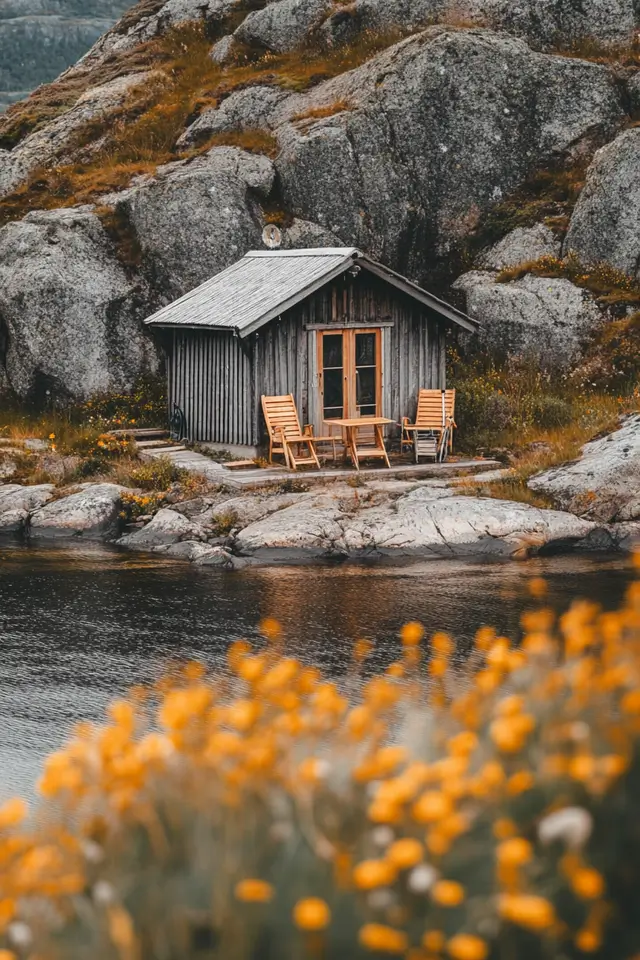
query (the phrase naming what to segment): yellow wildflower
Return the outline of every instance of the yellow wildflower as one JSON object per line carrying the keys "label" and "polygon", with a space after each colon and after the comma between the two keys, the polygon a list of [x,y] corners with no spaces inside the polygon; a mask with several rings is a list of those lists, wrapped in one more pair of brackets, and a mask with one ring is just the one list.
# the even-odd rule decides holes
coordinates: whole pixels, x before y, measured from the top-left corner
{"label": "yellow wildflower", "polygon": [[329,924],[331,920],[331,913],[329,908],[325,901],[319,898],[307,898],[297,902],[294,908],[293,915],[294,923],[299,929],[307,931],[319,931],[325,929]]}
{"label": "yellow wildflower", "polygon": [[244,902],[261,903],[267,903],[274,897],[274,888],[266,881],[250,878],[241,881],[235,885],[235,895],[237,899]]}
{"label": "yellow wildflower", "polygon": [[359,932],[359,941],[362,946],[371,951],[376,952],[396,954],[403,954],[408,948],[408,939],[406,933],[385,925],[370,923],[362,927]]}
{"label": "yellow wildflower", "polygon": [[441,906],[454,907],[462,903],[465,897],[465,891],[463,886],[459,882],[448,880],[440,880],[433,886],[431,894],[434,901]]}
{"label": "yellow wildflower", "polygon": [[486,960],[489,950],[487,943],[482,939],[474,935],[461,933],[451,938],[447,943],[447,952],[455,960]]}

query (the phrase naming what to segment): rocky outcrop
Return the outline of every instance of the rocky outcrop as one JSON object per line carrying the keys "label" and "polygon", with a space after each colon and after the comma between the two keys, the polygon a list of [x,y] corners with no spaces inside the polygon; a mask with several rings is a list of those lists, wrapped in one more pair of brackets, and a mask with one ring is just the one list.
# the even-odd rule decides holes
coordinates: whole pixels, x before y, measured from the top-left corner
{"label": "rocky outcrop", "polygon": [[150,522],[140,530],[126,535],[118,541],[120,545],[131,549],[148,550],[158,547],[164,547],[184,541],[201,541],[205,539],[203,527],[191,521],[181,514],[167,507],[158,511]]}
{"label": "rocky outcrop", "polygon": [[34,538],[46,538],[79,537],[91,540],[107,539],[118,531],[119,523],[119,514],[124,488],[114,484],[105,483],[101,484],[85,484],[76,492],[62,498],[46,504],[31,514],[29,525],[29,535]]}
{"label": "rocky outcrop", "polygon": [[531,489],[550,495],[564,508],[589,518],[607,522],[640,521],[640,416],[636,415],[626,419],[618,430],[602,438],[586,444],[578,461],[552,469],[533,478],[528,482]]}
{"label": "rocky outcrop", "polygon": [[574,252],[583,263],[591,265],[605,260],[623,273],[640,278],[640,128],[633,128],[626,131],[598,152],[588,172],[587,181],[574,210],[565,244],[566,252]]}
{"label": "rocky outcrop", "polygon": [[562,243],[548,226],[542,223],[526,228],[518,228],[506,235],[503,239],[480,255],[475,264],[480,270],[499,271],[518,266],[526,262],[537,260],[544,256],[560,256]]}
{"label": "rocky outcrop", "polygon": [[263,9],[257,10],[249,14],[235,32],[235,38],[244,43],[260,45],[272,51],[281,53],[292,50],[301,45],[307,37],[325,21],[334,8],[333,0],[278,0],[278,2],[267,4]]}
{"label": "rocky outcrop", "polygon": [[611,543],[608,533],[600,533],[596,525],[562,512],[541,510],[523,504],[489,499],[436,495],[426,486],[399,497],[393,502],[349,513],[335,497],[325,494],[300,503],[245,528],[235,543],[239,552],[256,557],[285,557],[294,552],[300,555],[356,557],[368,554],[449,558],[475,555],[510,556],[564,549],[570,546]]}
{"label": "rocky outcrop", "polygon": [[27,487],[17,484],[0,484],[0,534],[21,533],[25,528],[31,512],[41,507],[51,499],[54,489],[53,484],[44,484]]}
{"label": "rocky outcrop", "polygon": [[231,147],[217,147],[191,162],[178,162],[159,169],[157,175],[139,187],[130,190],[115,205],[124,212],[136,234],[155,285],[161,288],[167,296],[179,296],[206,280],[242,257],[247,250],[261,245],[262,218],[258,200],[267,198],[273,184],[275,174],[271,160]]}
{"label": "rocky outcrop", "polygon": [[304,37],[316,29],[335,42],[347,41],[367,30],[379,31],[403,28],[408,30],[439,21],[482,25],[523,37],[538,48],[569,47],[585,40],[596,38],[603,43],[630,43],[635,29],[640,25],[640,15],[633,0],[586,0],[580,3],[569,3],[565,0],[453,0],[355,0],[347,5],[336,5],[327,0],[304,2],[300,0],[279,0],[249,15],[235,33],[239,39],[261,45],[273,51],[288,50],[299,44]]}
{"label": "rocky outcrop", "polygon": [[[618,92],[607,67],[535,53],[519,40],[481,30],[456,31],[434,27],[385,51],[359,68],[318,86],[306,96],[291,99],[288,124],[282,107],[277,132],[282,150],[275,161],[286,208],[298,217],[321,225],[349,243],[365,248],[384,261],[423,281],[425,260],[445,256],[474,230],[485,213],[526,177],[528,172],[560,155],[578,152],[613,135],[624,117]],[[336,114],[312,122],[296,120],[321,109],[330,110],[336,104]]]}
{"label": "rocky outcrop", "polygon": [[510,283],[498,283],[494,273],[475,271],[463,275],[453,286],[465,294],[467,313],[480,322],[478,337],[482,344],[499,355],[522,355],[532,358],[547,370],[557,372],[567,368],[580,354],[581,345],[602,319],[602,313],[587,292],[564,279],[551,279],[530,275]]}
{"label": "rocky outcrop", "polygon": [[141,320],[148,310],[143,289],[130,279],[118,260],[99,219],[88,208],[29,213],[22,221],[8,224],[0,232],[0,317],[4,325],[7,344],[5,366],[9,384],[20,397],[43,400],[47,392],[59,396],[86,397],[96,393],[129,389],[142,372],[155,369],[157,362],[155,348],[142,329]]}
{"label": "rocky outcrop", "polygon": [[147,81],[151,75],[148,71],[119,77],[107,83],[91,88],[81,95],[72,107],[22,140],[12,152],[0,150],[0,196],[9,193],[28,178],[32,171],[64,158],[65,151],[70,149],[75,135],[88,123],[106,116],[123,104],[126,98],[135,87]]}
{"label": "rocky outcrop", "polygon": [[204,141],[213,135],[230,131],[239,131],[253,129],[262,129],[271,125],[271,114],[291,96],[287,91],[277,87],[261,85],[257,85],[231,93],[218,107],[205,110],[177,141],[178,148],[187,148]]}

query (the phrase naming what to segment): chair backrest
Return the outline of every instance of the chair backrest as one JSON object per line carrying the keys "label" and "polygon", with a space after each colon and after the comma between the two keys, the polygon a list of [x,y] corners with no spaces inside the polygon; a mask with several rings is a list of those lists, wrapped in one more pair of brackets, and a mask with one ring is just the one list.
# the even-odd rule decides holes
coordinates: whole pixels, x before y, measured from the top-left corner
{"label": "chair backrest", "polygon": [[416,425],[424,429],[439,429],[446,426],[450,418],[454,420],[455,412],[455,389],[444,390],[444,419],[443,415],[443,391],[439,389],[421,389],[419,392],[416,419]]}
{"label": "chair backrest", "polygon": [[266,396],[261,397],[263,413],[269,434],[273,435],[275,430],[287,436],[300,436],[301,429],[295,402],[293,395],[279,396]]}

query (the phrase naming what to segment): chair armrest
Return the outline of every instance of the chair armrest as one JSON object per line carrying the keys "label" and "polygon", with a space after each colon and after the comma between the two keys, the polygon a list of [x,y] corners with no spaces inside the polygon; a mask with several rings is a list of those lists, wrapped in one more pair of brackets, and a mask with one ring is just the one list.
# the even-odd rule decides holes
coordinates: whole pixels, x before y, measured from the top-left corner
{"label": "chair armrest", "polygon": [[314,429],[313,425],[309,424],[305,424],[302,432],[303,434],[304,435],[313,436],[314,432]]}

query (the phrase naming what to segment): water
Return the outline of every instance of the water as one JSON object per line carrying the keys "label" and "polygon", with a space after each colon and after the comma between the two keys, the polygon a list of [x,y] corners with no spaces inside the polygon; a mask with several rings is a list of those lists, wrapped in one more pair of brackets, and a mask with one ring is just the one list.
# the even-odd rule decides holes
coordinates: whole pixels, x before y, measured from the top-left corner
{"label": "water", "polygon": [[617,606],[632,575],[629,561],[620,557],[564,557],[518,563],[484,563],[428,562],[402,566],[255,567],[231,574],[169,561],[137,557],[103,548],[72,547],[50,550],[5,545],[0,547],[0,797],[31,793],[43,757],[61,744],[74,721],[99,718],[108,700],[132,684],[156,677],[170,659],[196,657],[216,663],[232,639],[256,635],[256,626],[264,616],[279,618],[295,653],[339,675],[353,639],[363,636],[376,640],[374,662],[384,666],[396,653],[398,628],[408,620],[421,620],[430,630],[445,629],[456,636],[462,656],[478,626],[488,623],[515,637],[521,612],[528,604],[526,582],[532,576],[545,575],[551,583],[551,602],[560,609],[577,596],[587,596],[609,607]]}

